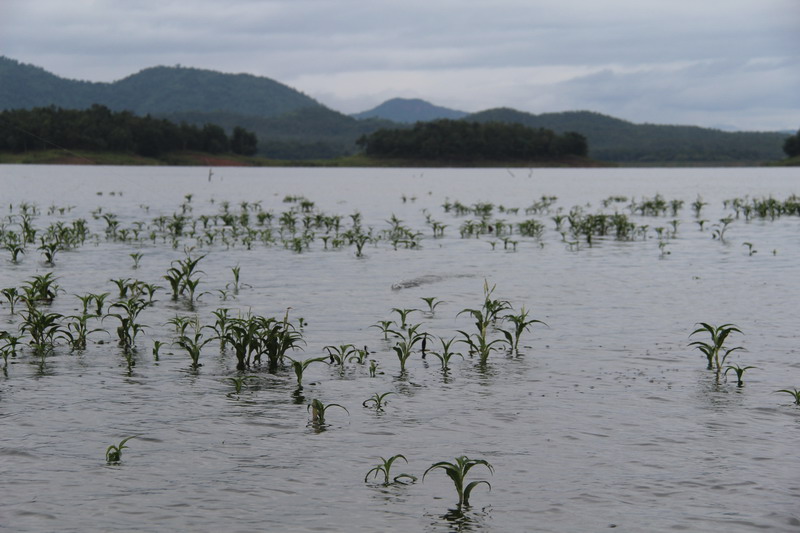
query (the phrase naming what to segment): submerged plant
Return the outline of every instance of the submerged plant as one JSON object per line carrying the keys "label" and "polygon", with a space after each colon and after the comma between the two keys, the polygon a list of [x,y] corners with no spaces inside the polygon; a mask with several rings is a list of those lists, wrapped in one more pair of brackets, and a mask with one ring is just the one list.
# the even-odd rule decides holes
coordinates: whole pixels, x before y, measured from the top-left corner
{"label": "submerged plant", "polygon": [[296,375],[298,387],[302,387],[302,380],[303,374],[307,367],[313,363],[318,362],[322,362],[326,361],[327,357],[322,357],[312,358],[301,361],[293,359],[287,356],[292,365],[294,371]]}
{"label": "submerged plant", "polygon": [[788,389],[784,389],[776,391],[774,392],[779,392],[786,393],[792,396],[795,401],[795,405],[800,405],[800,389],[794,389],[790,390]]}
{"label": "submerged plant", "polygon": [[382,411],[384,406],[388,403],[385,399],[387,395],[393,394],[395,393],[390,391],[382,394],[376,393],[373,396],[362,402],[362,405],[367,408],[373,408],[377,411]]}
{"label": "submerged plant", "polygon": [[699,333],[708,332],[711,338],[709,342],[696,341],[689,344],[689,346],[695,346],[707,357],[709,370],[714,369],[718,372],[720,372],[727,356],[734,351],[744,349],[740,346],[725,350],[720,360],[720,352],[723,351],[724,343],[731,332],[743,333],[734,324],[725,324],[715,327],[707,323],[700,322],[698,324],[703,327],[697,329],[688,336],[691,336]]}
{"label": "submerged plant", "polygon": [[494,469],[486,460],[480,459],[470,459],[466,456],[461,456],[456,458],[454,463],[444,461],[438,462],[429,467],[423,474],[423,482],[427,473],[438,468],[443,470],[453,482],[458,495],[458,507],[469,506],[469,498],[472,491],[475,487],[481,484],[486,484],[491,490],[491,486],[489,482],[485,480],[472,481],[465,486],[464,484],[466,476],[470,469],[477,465],[485,465],[492,474]]}
{"label": "submerged plant", "polygon": [[392,482],[406,484],[415,482],[418,479],[414,476],[409,474],[402,473],[391,479],[391,468],[394,462],[399,459],[403,459],[408,464],[406,457],[401,454],[397,454],[387,459],[380,457],[381,463],[369,470],[365,476],[364,481],[367,482],[371,474],[376,481],[380,475],[383,475],[383,485],[388,485]]}
{"label": "submerged plant", "polygon": [[349,411],[344,406],[333,403],[327,405],[317,399],[313,399],[307,407],[307,411],[311,412],[312,418],[312,423],[320,425],[325,425],[325,414],[327,410],[332,407],[339,407],[349,414]]}
{"label": "submerged plant", "polygon": [[427,312],[432,316],[435,312],[436,307],[444,303],[442,300],[437,300],[436,297],[423,297],[421,298],[428,306]]}
{"label": "submerged plant", "polygon": [[463,358],[462,354],[451,350],[451,345],[455,342],[457,342],[455,337],[447,339],[440,337],[439,338],[441,345],[441,351],[437,352],[435,351],[431,352],[438,358],[441,363],[443,372],[447,372],[449,369],[449,363],[452,356],[457,355]]}
{"label": "submerged plant", "polygon": [[246,381],[257,377],[253,375],[246,375],[244,376],[227,377],[226,380],[232,383],[234,387],[235,394],[240,394],[244,385]]}
{"label": "submerged plant", "polygon": [[736,373],[737,377],[737,386],[740,387],[744,386],[743,379],[743,375],[745,371],[749,369],[756,368],[755,366],[749,366],[741,367],[738,365],[730,365],[725,368],[724,376],[725,374],[726,376],[728,372],[732,370]]}
{"label": "submerged plant", "polygon": [[125,444],[130,440],[136,437],[132,436],[124,439],[117,445],[111,445],[107,448],[105,456],[108,464],[118,464],[121,460],[122,450],[129,447]]}
{"label": "submerged plant", "polygon": [[513,325],[513,329],[509,330],[505,330],[501,329],[512,351],[517,352],[518,350],[518,346],[521,335],[526,331],[534,324],[542,324],[546,326],[548,325],[539,319],[528,319],[529,311],[523,306],[519,314],[512,314],[506,315],[502,318]]}

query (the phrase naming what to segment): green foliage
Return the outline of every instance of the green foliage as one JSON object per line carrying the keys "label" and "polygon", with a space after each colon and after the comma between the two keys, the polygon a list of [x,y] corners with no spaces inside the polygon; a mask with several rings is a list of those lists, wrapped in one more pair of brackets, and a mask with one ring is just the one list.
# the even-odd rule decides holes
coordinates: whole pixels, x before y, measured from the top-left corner
{"label": "green foliage", "polygon": [[341,405],[333,403],[325,405],[319,399],[313,399],[306,409],[312,414],[312,424],[325,425],[325,414],[327,410],[332,407],[339,407],[349,414],[349,411]]}
{"label": "green foliage", "polygon": [[107,448],[105,456],[107,463],[112,464],[118,464],[121,460],[122,450],[129,447],[125,444],[130,440],[136,437],[132,436],[124,439],[117,445],[111,445]]}
{"label": "green foliage", "polygon": [[401,454],[397,454],[387,459],[380,457],[381,463],[369,470],[366,475],[364,481],[368,482],[370,475],[373,475],[373,479],[378,479],[379,475],[383,475],[383,485],[389,485],[393,481],[396,483],[404,483],[402,484],[412,483],[418,479],[414,476],[409,474],[403,473],[391,478],[391,467],[396,460],[401,459],[407,463],[408,462],[405,456]]}
{"label": "green foliage", "polygon": [[454,463],[444,461],[436,463],[427,469],[423,475],[423,482],[426,475],[431,471],[437,469],[442,469],[454,483],[458,496],[458,507],[468,506],[470,494],[475,487],[481,484],[486,484],[491,489],[490,482],[483,480],[473,481],[464,486],[465,479],[470,469],[477,465],[485,465],[492,474],[494,469],[486,460],[480,459],[470,459],[466,456],[461,456],[456,458]]}
{"label": "green foliage", "polygon": [[362,402],[362,405],[367,408],[373,408],[377,411],[382,411],[384,406],[388,403],[385,399],[387,396],[395,393],[390,391],[382,394],[376,393],[373,396]]}
{"label": "green foliage", "polygon": [[783,150],[789,158],[796,157],[800,156],[800,130],[798,130],[798,133],[792,136],[786,138],[783,145]]}
{"label": "green foliage", "polygon": [[481,123],[458,120],[438,120],[431,122],[419,122],[409,129],[381,129],[356,141],[368,156],[376,157],[414,159],[437,161],[527,161],[552,159],[567,156],[586,156],[588,149],[585,138],[578,133],[570,132],[560,136],[549,130],[530,128],[522,125],[494,122]]}
{"label": "green foliage", "polygon": [[[720,372],[727,356],[734,351],[744,349],[740,346],[724,350],[724,344],[728,336],[733,332],[742,333],[734,324],[724,324],[716,327],[709,324],[701,322],[700,327],[691,333],[690,337],[699,333],[707,333],[711,336],[709,342],[697,341],[690,343],[689,346],[695,346],[707,357],[709,370],[714,369],[718,372]],[[721,360],[719,353],[724,351]]]}
{"label": "green foliage", "polygon": [[787,394],[791,395],[794,400],[796,405],[800,405],[800,389],[794,389],[788,390],[790,389],[784,389],[776,391],[777,392],[787,393]]}
{"label": "green foliage", "polygon": [[[257,135],[238,126],[234,132],[234,137],[230,139],[223,128],[217,125],[205,124],[201,127],[183,123],[178,125],[167,120],[148,116],[140,117],[128,111],[114,112],[105,106],[94,104],[89,109],[79,110],[48,107],[0,111],[0,151],[22,152],[51,149],[55,147],[71,150],[85,150],[127,152],[146,157],[156,157],[168,152],[188,150],[216,153],[233,153],[250,155],[256,152]],[[52,246],[46,249],[43,244],[42,251],[53,252]]]}

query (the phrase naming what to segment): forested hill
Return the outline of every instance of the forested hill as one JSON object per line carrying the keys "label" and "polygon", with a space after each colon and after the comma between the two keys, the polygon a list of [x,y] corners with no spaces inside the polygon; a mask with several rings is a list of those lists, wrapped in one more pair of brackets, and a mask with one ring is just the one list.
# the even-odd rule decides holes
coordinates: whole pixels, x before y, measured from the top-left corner
{"label": "forested hill", "polygon": [[441,119],[459,119],[465,117],[469,113],[435,105],[420,99],[393,98],[372,109],[352,115],[356,119],[379,118],[390,120],[399,123],[413,123],[421,121],[429,121]]}
{"label": "forested hill", "polygon": [[23,64],[5,57],[0,57],[0,110],[53,106],[74,109],[86,109],[97,103],[117,111],[127,110],[141,115],[203,110],[208,111],[224,111],[244,115],[271,117],[309,107],[323,107],[317,101],[289,87],[271,79],[247,74],[226,74],[208,70],[179,67],[152,67],[112,83],[88,82],[64,79],[35,66]]}
{"label": "forested hill", "polygon": [[784,155],[782,149],[787,134],[775,132],[728,132],[700,127],[645,124],[636,124],[601,114],[587,111],[548,113],[537,115],[506,108],[497,108],[469,115],[465,120],[480,122],[516,123],[535,128],[545,128],[560,133],[575,131],[585,136],[588,142],[590,158],[625,163],[715,163],[758,162],[781,159]]}

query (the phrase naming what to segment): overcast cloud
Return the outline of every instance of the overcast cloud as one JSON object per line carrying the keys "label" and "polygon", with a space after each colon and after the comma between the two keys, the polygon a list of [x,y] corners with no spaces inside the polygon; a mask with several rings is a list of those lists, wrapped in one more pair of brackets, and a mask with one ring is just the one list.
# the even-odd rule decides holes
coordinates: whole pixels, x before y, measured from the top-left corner
{"label": "overcast cloud", "polygon": [[180,65],[235,73],[242,72],[269,77],[304,92],[332,108],[348,113],[362,111],[393,97],[422,98],[436,104],[471,112],[502,106],[537,113],[587,109],[640,123],[685,124],[748,130],[798,130],[800,118],[800,0],[563,0],[557,2],[538,0],[176,0],[0,0],[0,54],[41,67],[66,78],[111,82],[153,65]]}

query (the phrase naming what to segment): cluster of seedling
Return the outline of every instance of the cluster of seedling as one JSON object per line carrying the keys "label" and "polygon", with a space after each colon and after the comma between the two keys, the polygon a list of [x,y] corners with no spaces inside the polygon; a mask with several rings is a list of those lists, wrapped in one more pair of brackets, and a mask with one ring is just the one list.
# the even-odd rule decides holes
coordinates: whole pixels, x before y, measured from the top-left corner
{"label": "cluster of seedling", "polygon": [[[675,218],[684,205],[682,200],[667,200],[660,196],[629,201],[626,197],[610,197],[601,203],[607,211],[590,212],[580,205],[567,211],[556,206],[556,197],[543,197],[524,209],[524,219],[519,220],[519,209],[481,202],[470,205],[447,201],[442,207],[446,214],[470,219],[447,225],[424,214],[430,232],[413,228],[392,213],[383,229],[365,226],[358,211],[347,216],[327,214],[316,209],[314,202],[302,197],[285,197],[288,208],[279,213],[262,209],[260,202],[243,202],[234,210],[228,202],[219,203],[219,213],[195,215],[190,194],[173,215],[125,223],[116,215],[99,209],[93,213],[93,222],[104,226],[94,233],[88,220],[56,221],[44,227],[35,226],[41,211],[32,204],[21,204],[0,223],[0,243],[12,263],[21,263],[35,247],[46,267],[56,268],[57,253],[102,241],[142,246],[161,243],[176,249],[182,246],[187,253],[172,262],[159,281],[167,287],[125,277],[109,280],[113,291],[75,295],[79,303],[77,312],[68,316],[51,311],[53,300],[67,297],[53,272],[33,276],[20,285],[0,290],[10,315],[17,318],[16,331],[0,331],[0,352],[5,366],[26,349],[44,361],[62,344],[74,351],[84,351],[93,336],[114,336],[129,368],[135,364],[142,333],[149,327],[140,320],[162,291],[168,293],[173,302],[184,302],[191,312],[204,292],[199,288],[204,274],[200,267],[207,253],[193,254],[194,249],[209,250],[218,247],[280,246],[298,253],[306,253],[315,245],[325,250],[355,249],[355,256],[363,257],[365,246],[385,243],[394,250],[419,248],[427,237],[441,239],[447,227],[456,226],[462,238],[491,238],[492,248],[502,240],[504,250],[515,250],[523,237],[541,242],[551,227],[572,250],[609,238],[624,241],[645,240],[655,233],[663,256],[669,240],[678,237],[678,219],[664,220],[657,225],[637,223],[635,217]],[[305,359],[295,356],[304,344],[303,318],[290,318],[289,308],[278,318],[222,307],[212,312],[213,322],[203,324],[197,314],[176,315],[168,322],[175,334],[168,340],[151,340],[155,360],[164,344],[186,354],[194,371],[201,366],[201,355],[210,343],[217,343],[221,352],[235,356],[236,375],[225,378],[233,387],[231,398],[240,394],[261,368],[273,374],[295,374],[298,391],[302,389],[304,373],[312,365],[328,365],[343,374],[350,365],[368,369],[369,377],[376,377],[383,362],[370,357],[370,350],[350,344],[326,345],[321,353]],[[443,302],[435,297],[422,298],[422,308],[392,308],[392,318],[373,323],[396,356],[402,378],[413,358],[436,357],[447,376],[454,357],[471,358],[484,367],[495,353],[519,354],[521,337],[535,325],[546,323],[532,317],[524,306],[516,312],[509,301],[495,296],[495,288],[485,281],[481,304],[460,310],[455,316],[467,318],[472,326],[457,330],[453,336],[438,336],[424,330],[425,324],[413,322],[415,317],[433,318]],[[741,388],[745,371],[756,367],[727,364],[728,355],[743,348],[725,346],[731,334],[742,332],[733,324],[714,326],[703,322],[690,336],[708,334],[708,338],[690,343],[701,351],[718,377],[734,373]],[[735,199],[725,203],[734,213],[708,226],[713,237],[724,242],[729,226],[741,216],[746,220],[800,215],[800,199],[793,196],[782,202],[772,199]],[[463,457],[432,464],[421,477],[440,469],[455,483],[459,507],[468,506],[471,491],[488,480],[464,481],[468,471],[479,464],[494,472],[486,460]],[[418,477],[404,473],[392,476],[392,464],[407,457],[396,454],[369,470],[365,478],[381,479],[383,483],[414,483]],[[326,426],[326,412],[334,406],[350,414],[345,406],[314,398],[306,405],[312,427],[321,430]],[[391,392],[377,392],[362,402],[364,408],[382,412]],[[244,289],[238,265],[232,268],[233,282],[218,291],[224,295]],[[108,464],[118,464],[129,437],[105,451]],[[708,221],[700,219],[706,203],[699,197],[691,206],[701,231]],[[790,394],[800,406],[800,390],[782,389],[777,392]],[[47,214],[63,216],[72,209],[52,207]],[[137,252],[129,254],[137,269],[145,254]],[[547,223],[533,216],[550,217]]]}
{"label": "cluster of seedling", "polygon": [[[432,471],[439,469],[443,470],[453,483],[458,497],[457,508],[459,512],[464,508],[468,508],[470,495],[475,488],[484,484],[491,489],[491,484],[485,480],[477,480],[466,483],[467,474],[474,467],[480,465],[485,466],[491,473],[495,472],[493,466],[487,461],[483,459],[471,459],[466,456],[458,456],[453,462],[441,461],[433,464],[425,470],[422,477],[423,481],[426,475]],[[367,483],[371,477],[376,481],[381,479],[384,486],[394,483],[403,484],[410,484],[419,480],[416,476],[405,473],[392,476],[391,469],[395,461],[401,459],[408,464],[406,457],[401,453],[387,458],[380,457],[380,463],[368,471],[364,479]]]}

